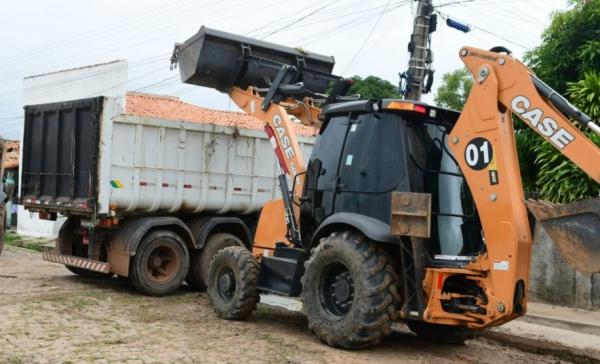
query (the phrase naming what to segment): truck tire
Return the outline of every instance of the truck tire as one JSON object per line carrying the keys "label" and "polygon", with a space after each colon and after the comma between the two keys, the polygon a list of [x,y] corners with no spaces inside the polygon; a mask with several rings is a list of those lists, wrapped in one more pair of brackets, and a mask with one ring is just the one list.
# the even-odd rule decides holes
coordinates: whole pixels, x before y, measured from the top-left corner
{"label": "truck tire", "polygon": [[411,331],[415,333],[419,337],[427,340],[459,345],[464,343],[468,340],[475,338],[478,336],[479,331],[462,326],[454,326],[438,324],[434,324],[426,322],[413,320],[408,320],[407,325]]}
{"label": "truck tire", "polygon": [[143,294],[151,296],[164,296],[172,293],[180,287],[184,280],[189,267],[189,255],[187,247],[185,243],[180,236],[173,232],[168,230],[157,230],[151,232],[141,241],[131,262],[130,267],[129,279],[137,291]]}
{"label": "truck tire", "polygon": [[305,265],[306,269],[302,280],[303,288],[301,296],[305,313],[308,319],[309,328],[324,342],[331,346],[353,349],[366,347],[377,344],[383,337],[390,334],[392,322],[396,320],[401,301],[398,288],[398,276],[393,267],[390,256],[375,243],[370,241],[360,233],[349,231],[341,233],[335,232],[325,239],[312,251],[311,256]]}
{"label": "truck tire", "polygon": [[210,236],[203,248],[199,251],[195,251],[191,253],[190,264],[190,268],[186,280],[189,286],[195,290],[202,291],[206,290],[209,271],[209,264],[216,253],[220,250],[227,247],[236,246],[244,247],[244,245],[238,237],[228,233],[217,233]]}
{"label": "truck tire", "polygon": [[250,251],[243,247],[234,246],[222,249],[216,253],[209,266],[209,274],[207,291],[214,310],[219,317],[229,320],[242,320],[247,318],[255,311],[259,298],[259,293],[256,285],[258,276],[259,266],[257,261]]}

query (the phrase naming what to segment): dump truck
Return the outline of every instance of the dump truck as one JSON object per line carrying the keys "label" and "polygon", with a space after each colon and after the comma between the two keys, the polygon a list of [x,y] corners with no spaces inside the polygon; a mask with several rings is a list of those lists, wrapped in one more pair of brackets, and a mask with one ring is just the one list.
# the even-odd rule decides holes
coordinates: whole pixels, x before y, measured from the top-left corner
{"label": "dump truck", "polygon": [[[326,344],[344,348],[361,348],[376,344],[391,331],[392,322],[402,320],[420,337],[460,344],[488,327],[497,326],[524,315],[527,309],[532,232],[537,223],[543,227],[570,264],[582,271],[600,273],[600,198],[563,205],[525,200],[520,175],[512,115],[520,119],[600,184],[600,149],[582,131],[600,134],[600,127],[548,86],[504,47],[495,47],[490,50],[462,47],[458,55],[473,76],[473,87],[462,113],[419,102],[399,99],[364,100],[347,94],[352,82],[331,73],[333,58],[204,27],[197,34],[174,47],[173,58],[183,82],[226,92],[241,109],[263,121],[279,163],[281,198],[264,203],[251,248],[229,247],[217,251],[210,264],[207,285],[208,295],[217,314],[226,319],[245,319],[255,310],[261,292],[300,298],[311,330]],[[319,129],[319,135],[308,161],[300,151],[290,116]]]}
{"label": "dump truck", "polygon": [[[121,111],[119,98],[96,97],[48,104],[25,106],[25,117],[20,202],[27,210],[38,214],[40,219],[55,221],[61,216],[68,217],[59,232],[55,248],[42,253],[44,260],[65,265],[71,272],[84,277],[104,278],[116,275],[127,278],[140,293],[159,296],[171,293],[185,281],[196,289],[204,289],[208,263],[214,251],[227,246],[251,247],[258,214],[263,205],[279,195],[276,178],[278,169],[269,139],[260,131],[236,125],[234,119],[227,125],[163,119],[155,117],[126,114]],[[310,154],[313,138],[308,135],[301,138],[302,153]]]}

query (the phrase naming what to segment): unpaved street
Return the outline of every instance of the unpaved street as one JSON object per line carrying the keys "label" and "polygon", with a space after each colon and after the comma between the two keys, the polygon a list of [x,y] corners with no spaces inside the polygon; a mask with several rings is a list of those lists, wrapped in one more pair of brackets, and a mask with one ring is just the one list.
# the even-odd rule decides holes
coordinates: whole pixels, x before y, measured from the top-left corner
{"label": "unpaved street", "polygon": [[417,339],[401,327],[380,345],[372,349],[360,351],[344,351],[327,347],[312,336],[302,315],[263,305],[248,322],[230,322],[217,319],[210,308],[206,295],[184,290],[174,296],[165,298],[151,298],[138,295],[128,288],[126,282],[115,278],[107,281],[86,280],[73,275],[61,266],[42,261],[39,253],[9,246],[0,257],[0,363],[75,363],[82,362],[105,363],[121,362],[128,363],[265,362],[317,363],[321,362],[344,363],[386,362],[489,363],[554,363],[561,362],[553,357],[522,352],[516,349],[504,347],[483,339],[474,340],[463,346],[453,346],[431,343]]}

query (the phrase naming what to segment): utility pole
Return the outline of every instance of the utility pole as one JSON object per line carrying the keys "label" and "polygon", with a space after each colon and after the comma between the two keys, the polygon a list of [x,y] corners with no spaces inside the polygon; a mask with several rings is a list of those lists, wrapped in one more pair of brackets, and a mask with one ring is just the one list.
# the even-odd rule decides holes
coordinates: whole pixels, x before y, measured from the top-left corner
{"label": "utility pole", "polygon": [[[431,62],[431,57],[429,49],[429,34],[435,30],[435,25],[430,29],[433,7],[432,0],[418,0],[417,12],[414,21],[413,31],[409,45],[410,57],[408,70],[403,76],[406,80],[404,99],[420,101],[424,89],[423,83],[427,72],[430,72],[427,65]],[[428,77],[432,77],[431,72]]]}

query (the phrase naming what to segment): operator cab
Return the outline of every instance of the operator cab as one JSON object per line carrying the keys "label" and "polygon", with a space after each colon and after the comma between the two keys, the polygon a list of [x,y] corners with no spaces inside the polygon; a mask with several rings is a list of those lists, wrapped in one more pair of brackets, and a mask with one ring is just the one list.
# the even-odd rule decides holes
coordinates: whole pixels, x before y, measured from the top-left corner
{"label": "operator cab", "polygon": [[[344,101],[327,105],[322,110],[321,117],[323,121],[318,139],[314,147],[308,164],[304,198],[301,211],[302,237],[312,238],[321,222],[333,214],[342,212],[371,217],[390,226],[391,218],[391,195],[393,191],[429,193],[432,197],[431,235],[427,249],[435,265],[462,265],[484,250],[480,224],[470,192],[454,158],[448,148],[448,135],[460,114],[455,111],[415,102],[395,99]],[[313,242],[303,241],[305,247]]]}

